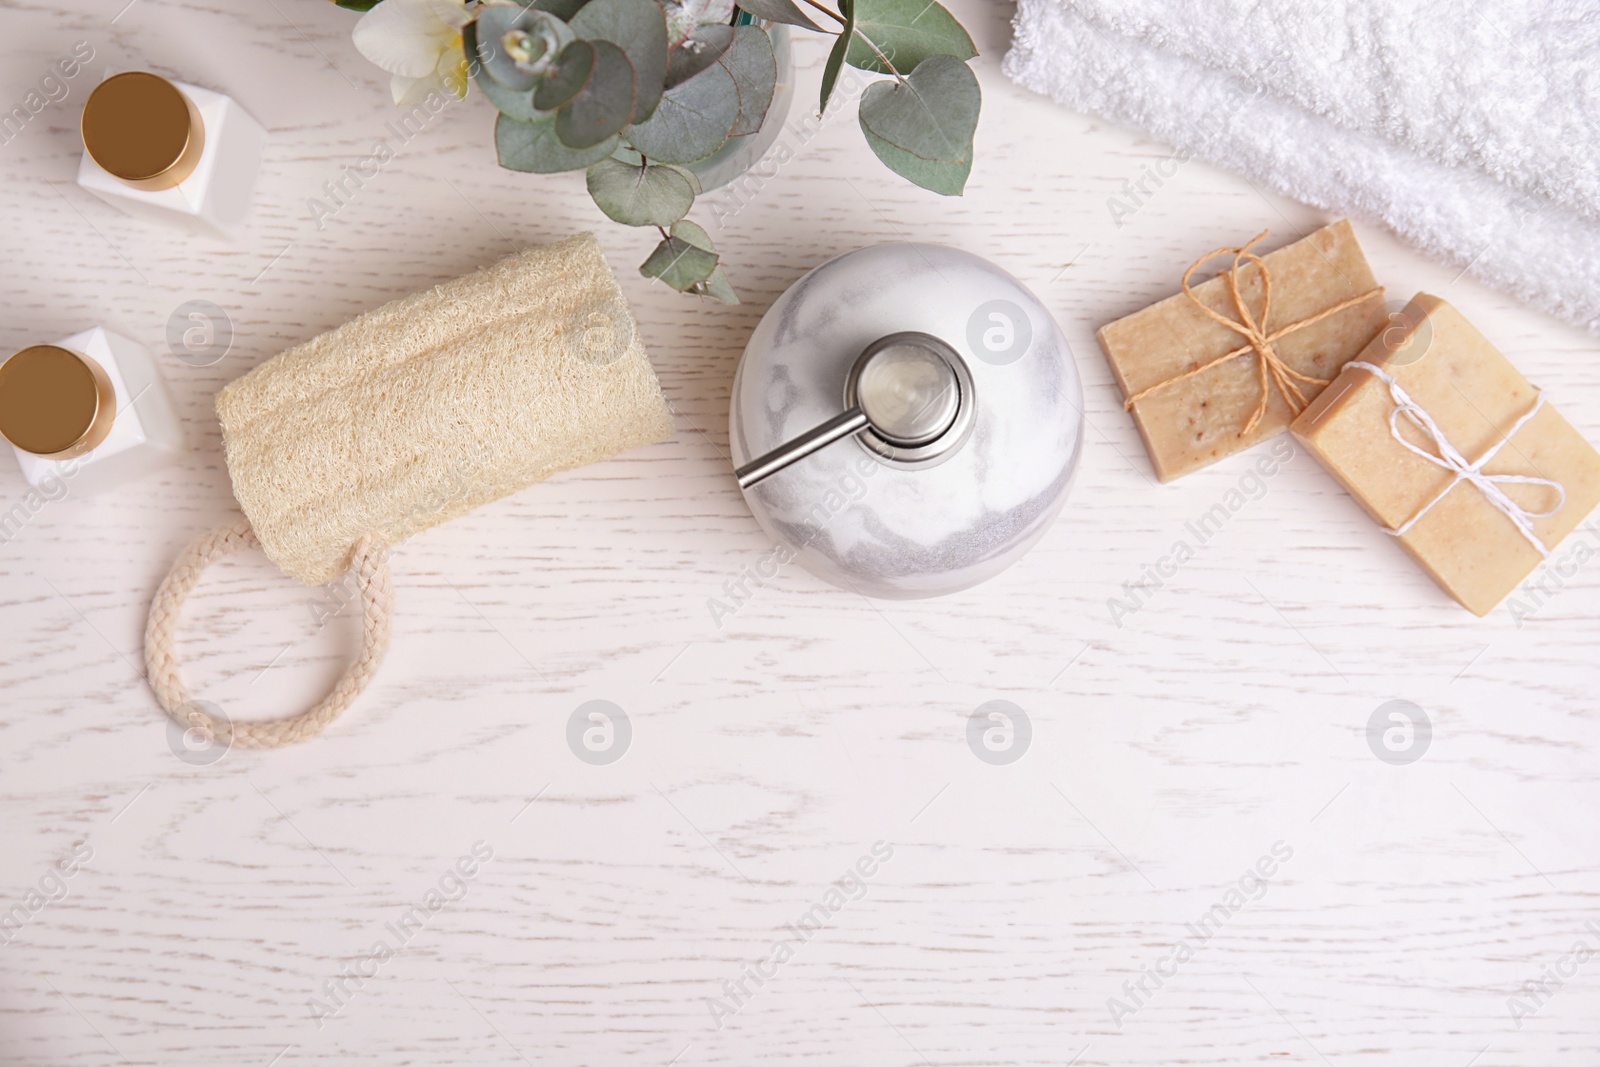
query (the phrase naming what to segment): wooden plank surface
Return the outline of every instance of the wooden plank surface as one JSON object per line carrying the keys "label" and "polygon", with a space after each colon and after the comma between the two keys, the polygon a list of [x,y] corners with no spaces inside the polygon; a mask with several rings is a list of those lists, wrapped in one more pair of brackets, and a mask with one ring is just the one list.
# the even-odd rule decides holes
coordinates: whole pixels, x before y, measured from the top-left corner
{"label": "wooden plank surface", "polygon": [[[190,440],[188,458],[160,478],[97,497],[51,500],[0,547],[0,911],[22,916],[0,946],[0,1060],[7,1064],[1087,1064],[1258,1063],[1593,1064],[1600,1044],[1600,846],[1596,651],[1600,562],[1577,567],[1530,617],[1476,619],[1446,600],[1305,454],[1293,457],[1132,616],[1108,608],[1247,473],[1253,454],[1158,487],[1092,338],[1095,327],[1170,293],[1195,254],[1270,225],[1277,245],[1328,220],[1199,162],[1186,163],[1120,226],[1107,201],[1171,150],[1019,90],[999,75],[1011,8],[976,0],[952,3],[978,40],[985,107],[968,195],[948,201],[907,186],[870,156],[849,108],[832,115],[741,211],[706,212],[744,305],[699,305],[636,275],[649,235],[601,223],[577,175],[529,177],[495,167],[488,104],[474,97],[400,144],[386,82],[349,44],[354,16],[319,0],[87,0],[0,6],[7,48],[0,102],[19,102],[79,40],[96,58],[0,150],[8,349],[102,323],[155,349]],[[286,751],[231,753],[205,767],[178,760],[142,674],[141,637],[150,594],[182,545],[235,513],[209,402],[219,386],[278,351],[388,299],[577,229],[596,227],[635,309],[679,426],[672,441],[544,483],[400,545],[393,554],[400,618],[380,679],[324,738]],[[772,548],[745,509],[726,462],[728,389],[742,346],[767,304],[809,267],[860,244],[911,238],[947,242],[993,258],[1038,292],[1067,331],[1086,382],[1087,446],[1070,505],[1034,553],[989,585],[936,601],[872,604],[788,567],[718,627],[706,603]],[[271,131],[253,221],[236,247],[204,242],[126,219],[75,187],[81,100],[106,66],[145,66],[232,94]],[[189,605],[182,647],[192,688],[240,719],[294,711],[331,684],[356,642],[356,613],[244,556],[214,569]],[[1600,342],[1429,262],[1357,219],[1377,275],[1402,299],[1423,288],[1457,303],[1590,438],[1600,437]],[[167,316],[193,298],[225,308],[235,341],[220,363],[191,368],[165,348]],[[567,720],[593,698],[621,706],[633,730],[625,757],[596,767],[568,750]],[[993,698],[1025,709],[1033,740],[1018,762],[991,766],[968,748],[968,717]],[[1426,710],[1432,745],[1409,766],[1382,762],[1368,745],[1368,718],[1395,698]],[[321,224],[307,202],[383,140],[396,158]],[[814,98],[824,42],[800,39],[798,116]],[[0,506],[25,500],[25,484],[3,463]],[[1554,975],[1514,1019],[1511,996]]]}

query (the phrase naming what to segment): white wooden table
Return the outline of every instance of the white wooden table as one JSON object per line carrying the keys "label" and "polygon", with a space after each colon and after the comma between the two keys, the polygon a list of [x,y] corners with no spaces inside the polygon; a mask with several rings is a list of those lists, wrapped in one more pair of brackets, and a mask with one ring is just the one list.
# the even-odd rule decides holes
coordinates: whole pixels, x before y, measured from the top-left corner
{"label": "white wooden table", "polygon": [[[1106,201],[1169,149],[1015,89],[1000,74],[1010,7],[970,0],[953,4],[978,40],[985,107],[968,195],[946,201],[896,180],[866,150],[851,109],[834,116],[718,235],[745,305],[725,308],[674,295],[633,272],[653,238],[600,221],[576,175],[533,177],[495,167],[488,104],[476,98],[399,144],[385,78],[349,44],[354,15],[317,0],[87,0],[1,6],[0,105],[22,101],[57,57],[88,41],[95,61],[0,150],[7,350],[102,323],[156,349],[193,449],[168,475],[96,498],[50,500],[1,546],[0,909],[19,909],[0,952],[0,1062],[7,1064],[906,1064],[1406,1063],[1451,1066],[1594,1064],[1600,1056],[1600,963],[1573,946],[1600,950],[1597,682],[1600,563],[1585,564],[1521,626],[1503,609],[1481,622],[1446,600],[1308,456],[1295,456],[1135,615],[1115,623],[1107,606],[1250,469],[1246,456],[1158,487],[1092,338],[1094,327],[1174,291],[1179,270],[1203,250],[1271,225],[1276,245],[1326,218],[1194,161],[1118,228]],[[315,742],[194,765],[177,758],[141,671],[148,598],[179,547],[235,513],[210,403],[218,387],[276,352],[388,299],[467,271],[519,246],[597,227],[635,308],[679,426],[670,442],[557,478],[402,544],[393,554],[400,616],[388,663],[360,703]],[[910,237],[947,242],[996,259],[1041,294],[1069,335],[1086,382],[1089,433],[1072,502],[1037,550],[993,583],[941,601],[871,604],[789,568],[718,629],[706,601],[772,548],[744,508],[725,457],[728,389],[745,338],[773,298],[813,264],[862,244]],[[231,93],[272,131],[252,225],[238,247],[202,243],[122,217],[74,187],[81,100],[107,64],[148,67]],[[301,708],[335,678],[355,642],[355,613],[280,576],[260,557],[218,566],[189,605],[184,646],[192,688],[240,719]],[[1590,437],[1600,438],[1600,344],[1361,227],[1376,272],[1400,297],[1425,288],[1457,302]],[[235,343],[220,363],[192,368],[166,350],[167,316],[191,298],[226,308]],[[568,717],[592,698],[624,708],[633,736],[623,759],[591,766],[567,747]],[[1025,709],[1033,740],[1017,762],[991,766],[968,748],[968,717],[993,698]],[[1395,698],[1424,708],[1433,737],[1422,759],[1396,766],[1369,748],[1368,717]],[[397,157],[320,228],[306,203],[383,138]],[[1205,936],[1189,932],[1276,844],[1293,855]],[[814,37],[797,45],[803,108],[811,101],[825,49]],[[1556,980],[1514,1020],[1508,999],[1549,969]],[[828,893],[881,840],[863,889]],[[26,485],[0,462],[0,507],[24,501]]]}

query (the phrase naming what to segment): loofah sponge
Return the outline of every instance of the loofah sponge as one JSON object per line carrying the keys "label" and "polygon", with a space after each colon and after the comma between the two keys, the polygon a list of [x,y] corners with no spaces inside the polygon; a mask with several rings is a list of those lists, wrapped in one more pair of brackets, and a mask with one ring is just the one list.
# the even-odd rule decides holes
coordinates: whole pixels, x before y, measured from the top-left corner
{"label": "loofah sponge", "polygon": [[550,246],[524,251],[476,273],[393,302],[273,358],[224,388],[215,399],[234,493],[269,558],[287,573],[308,583],[324,583],[347,569],[352,546],[366,534],[388,545],[551,475],[671,436],[671,419],[624,299],[592,234],[583,234]]}
{"label": "loofah sponge", "polygon": [[[386,546],[551,475],[671,436],[672,421],[626,303],[592,234],[582,234],[550,246],[530,249],[468,276],[387,304],[270,360],[225,387],[216,398],[229,474],[246,519],[217,529],[186,548],[156,593],[146,631],[146,658],[151,688],[187,739],[197,731],[216,743],[266,748],[310,737],[332,721],[371,679],[387,646],[393,605]],[[224,555],[257,546],[286,573],[307,583],[325,583],[349,569],[363,605],[363,648],[327,697],[308,710],[284,719],[233,723],[213,705],[190,700],[175,657],[175,629],[182,603],[206,566]]]}

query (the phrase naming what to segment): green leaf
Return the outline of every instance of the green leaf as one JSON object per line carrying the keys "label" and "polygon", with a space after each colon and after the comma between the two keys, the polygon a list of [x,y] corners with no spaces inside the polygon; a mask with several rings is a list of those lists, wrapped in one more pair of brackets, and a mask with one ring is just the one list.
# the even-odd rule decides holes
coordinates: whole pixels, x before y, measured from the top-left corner
{"label": "green leaf", "polygon": [[734,305],[739,304],[740,300],[728,280],[720,263],[707,278],[694,290],[699,294],[716,300],[720,303]]}
{"label": "green leaf", "polygon": [[463,46],[475,84],[500,112],[522,121],[533,121],[544,114],[534,107],[532,101],[533,91],[515,92],[506,88],[487,75],[485,64],[480,60],[474,65],[473,58],[478,52],[477,23],[469,23],[463,29]]}
{"label": "green leaf", "polygon": [[625,52],[635,72],[635,102],[631,122],[638,123],[647,120],[654,112],[660,100],[666,79],[668,52],[666,21],[661,8],[654,0],[591,0],[571,20],[572,31],[587,39],[611,41]]}
{"label": "green leaf", "polygon": [[[854,23],[845,62],[855,67],[880,73],[909,73],[931,55],[946,54],[964,61],[977,55],[972,39],[951,13],[940,4],[931,0],[855,0]],[[888,57],[894,69],[883,63],[871,45]]]}
{"label": "green leaf", "polygon": [[717,60],[734,76],[739,98],[739,112],[729,136],[739,137],[755,133],[761,128],[774,94],[777,75],[776,58],[768,32],[758,27],[748,25],[735,28],[733,45]]}
{"label": "green leaf", "polygon": [[[529,9],[507,0],[493,0],[478,7],[478,18],[462,31],[469,60],[477,60],[479,73],[508,90],[518,93],[532,91],[561,51],[575,36],[566,24],[547,12]],[[524,50],[521,54],[513,50],[514,45]]]}
{"label": "green leaf", "polygon": [[528,0],[527,5],[548,12],[565,21],[570,22],[576,15],[590,0]]}
{"label": "green leaf", "polygon": [[336,6],[350,10],[361,12],[368,11],[383,0],[334,0]]}
{"label": "green leaf", "polygon": [[670,236],[677,238],[705,251],[715,253],[716,249],[707,232],[699,225],[686,219],[680,219],[673,224],[670,231]]}
{"label": "green leaf", "polygon": [[882,81],[869,86],[861,99],[859,121],[870,145],[888,167],[920,186],[949,196],[961,193],[972,162],[973,138],[981,104],[981,95],[976,76],[963,61],[942,53],[925,59],[904,81]]}
{"label": "green leaf", "polygon": [[971,158],[956,162],[926,160],[905,151],[876,136],[870,131],[865,131],[868,144],[883,163],[896,173],[921,187],[943,195],[961,195],[972,166]]}
{"label": "green leaf", "polygon": [[[685,288],[677,286],[681,291],[690,292],[709,297],[725,304],[739,304],[739,299],[728,280],[719,261],[714,268],[705,278]],[[699,252],[715,255],[714,243],[702,226],[686,219],[680,219],[671,226],[670,239]],[[698,262],[693,269],[698,270]]]}
{"label": "green leaf", "polygon": [[495,139],[499,162],[505,168],[524,172],[551,173],[582,169],[609,156],[621,139],[615,136],[589,149],[578,150],[569,147],[560,140],[555,131],[557,115],[547,115],[531,122],[518,120],[502,113],[496,120]]}
{"label": "green leaf", "polygon": [[682,164],[692,163],[711,155],[725,142],[739,112],[738,91],[732,75],[722,65],[714,64],[687,81],[666,91],[654,115],[647,122],[632,127],[626,134],[629,144],[652,161]]}
{"label": "green leaf", "polygon": [[851,0],[840,0],[840,10],[845,19],[845,24],[826,61],[822,78],[819,110],[819,114],[825,114],[829,100],[834,89],[853,35],[854,21],[854,6]]}
{"label": "green leaf", "polygon": [[799,9],[793,0],[740,0],[739,7],[757,18],[798,26],[820,32],[826,32]]}
{"label": "green leaf", "polygon": [[532,91],[518,93],[505,88],[480,72],[475,81],[485,96],[501,113],[522,121],[533,121],[548,114],[534,107],[532,101],[533,95]]}
{"label": "green leaf", "polygon": [[676,237],[670,237],[661,243],[639,269],[644,276],[658,279],[681,292],[687,291],[708,278],[718,266],[718,256]]}
{"label": "green leaf", "polygon": [[577,39],[570,42],[558,55],[550,72],[539,83],[533,94],[533,105],[541,111],[554,111],[576,98],[593,76],[596,63],[596,48],[586,40]]}
{"label": "green leaf", "polygon": [[583,149],[602,143],[629,125],[635,101],[635,74],[625,52],[610,41],[597,40],[588,42],[595,55],[593,74],[575,98],[558,111],[555,126],[558,137],[570,148]]}
{"label": "green leaf", "polygon": [[591,165],[586,176],[587,186],[591,196],[604,213],[614,221],[631,226],[668,226],[679,222],[692,206],[695,195],[695,185],[689,172],[668,164],[636,166],[608,157]]}
{"label": "green leaf", "polygon": [[[641,153],[623,143],[614,151],[611,158],[615,159],[634,167],[644,166],[646,162]],[[689,181],[693,189],[694,195],[698,196],[704,191],[700,179],[692,170],[672,164],[655,164],[666,167],[683,176]]]}
{"label": "green leaf", "polygon": [[681,84],[718,61],[735,42],[735,32],[732,27],[724,25],[699,27],[686,37],[683,42],[673,47],[669,53],[666,83],[668,88]]}

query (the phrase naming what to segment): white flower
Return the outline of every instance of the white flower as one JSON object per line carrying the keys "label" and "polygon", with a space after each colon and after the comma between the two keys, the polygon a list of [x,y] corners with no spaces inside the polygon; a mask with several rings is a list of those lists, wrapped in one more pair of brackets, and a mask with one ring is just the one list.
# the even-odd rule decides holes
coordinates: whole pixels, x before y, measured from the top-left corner
{"label": "white flower", "polygon": [[396,105],[417,104],[434,91],[446,90],[464,98],[467,90],[467,64],[462,45],[461,28],[470,20],[463,0],[383,0],[360,18],[353,29],[353,43],[366,58],[392,75],[391,88]]}

